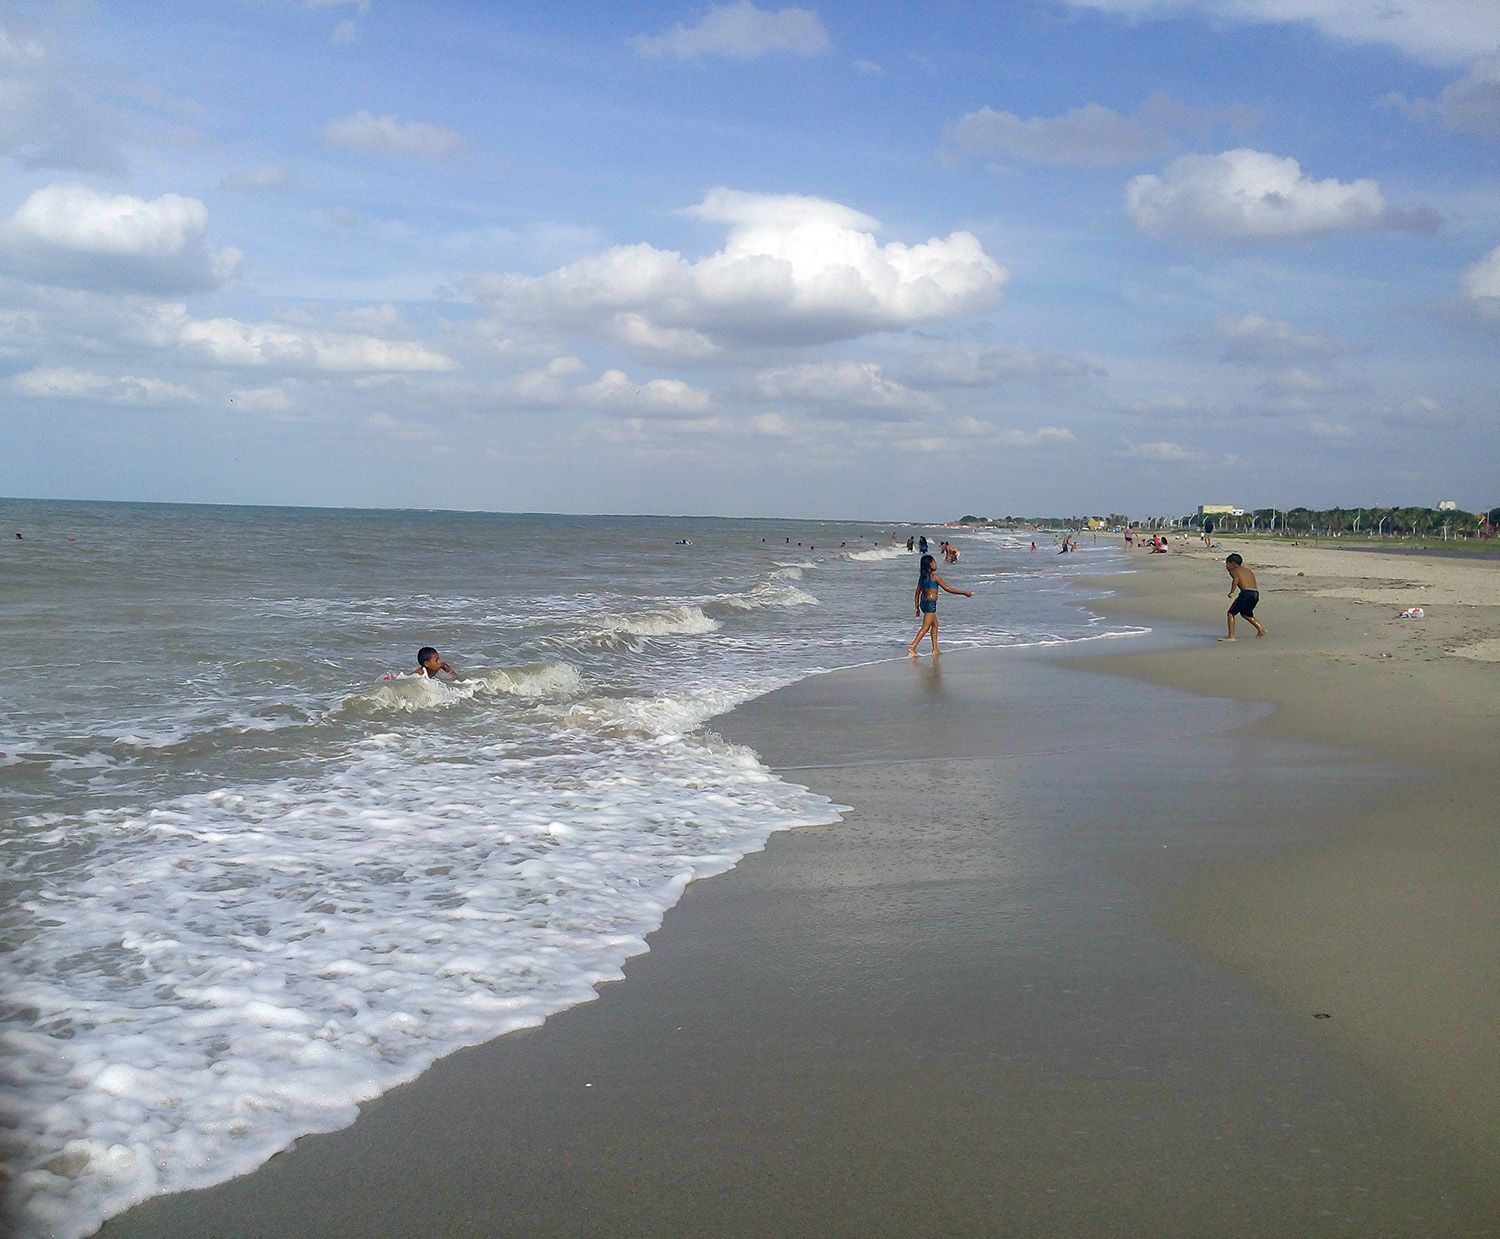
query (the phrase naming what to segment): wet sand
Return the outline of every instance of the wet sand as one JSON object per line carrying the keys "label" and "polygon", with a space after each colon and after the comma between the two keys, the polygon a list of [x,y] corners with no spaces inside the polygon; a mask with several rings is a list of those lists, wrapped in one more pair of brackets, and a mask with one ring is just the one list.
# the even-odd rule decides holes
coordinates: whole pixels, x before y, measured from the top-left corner
{"label": "wet sand", "polygon": [[[536,1028],[449,1057],[415,1083],[369,1104],[350,1130],[307,1139],[254,1174],[210,1190],[150,1201],[104,1228],[105,1236],[626,1235],[1491,1234],[1500,1204],[1484,1122],[1432,1082],[1446,1067],[1402,1074],[1369,1031],[1425,984],[1421,951],[1409,971],[1392,946],[1475,928],[1467,919],[1432,927],[1431,890],[1401,885],[1424,861],[1389,871],[1387,817],[1434,777],[1427,749],[1378,747],[1330,713],[1315,679],[1308,700],[1273,715],[1253,699],[1281,700],[1257,667],[1285,658],[1285,683],[1298,683],[1296,622],[1268,577],[1261,611],[1276,641],[1215,645],[1223,594],[1210,559],[1163,556],[1104,605],[1123,613],[1191,616],[1195,630],[1170,621],[1135,654],[1093,652],[1069,666],[1038,652],[962,652],[820,676],[754,702],[717,723],[788,776],[853,807],[842,824],[791,831],[726,875],[693,885],[619,985]],[[1401,1016],[1386,1038],[1411,1055],[1458,1054],[1482,1098],[1496,1071],[1467,1007],[1426,1032]],[[1453,814],[1425,819],[1435,873],[1475,859],[1464,847],[1482,831],[1456,796]],[[1372,995],[1351,938],[1367,937],[1366,916],[1384,923],[1363,951],[1385,978]],[[1457,950],[1460,968],[1494,944],[1491,938]],[[1347,631],[1329,629],[1329,650],[1344,650]],[[1344,952],[1324,968],[1319,954],[1330,941]],[[1185,677],[1196,693],[1150,682]]]}

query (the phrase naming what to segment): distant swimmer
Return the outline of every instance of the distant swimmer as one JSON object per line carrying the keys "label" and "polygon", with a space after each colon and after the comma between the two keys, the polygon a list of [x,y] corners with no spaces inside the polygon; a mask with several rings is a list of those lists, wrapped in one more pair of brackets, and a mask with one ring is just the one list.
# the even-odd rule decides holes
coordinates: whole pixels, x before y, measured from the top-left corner
{"label": "distant swimmer", "polygon": [[415,670],[415,674],[437,679],[440,673],[445,673],[455,681],[464,679],[450,664],[442,660],[437,649],[425,645],[417,652],[418,666]]}
{"label": "distant swimmer", "polygon": [[916,656],[918,646],[924,637],[930,634],[931,650],[934,657],[939,654],[938,641],[937,597],[939,589],[949,593],[972,598],[971,591],[959,590],[948,586],[936,572],[934,555],[923,555],[920,562],[919,579],[914,596],[914,606],[921,623],[918,634],[908,648],[908,655]]}
{"label": "distant swimmer", "polygon": [[690,538],[678,539],[675,544],[681,546],[690,546],[694,544]]}

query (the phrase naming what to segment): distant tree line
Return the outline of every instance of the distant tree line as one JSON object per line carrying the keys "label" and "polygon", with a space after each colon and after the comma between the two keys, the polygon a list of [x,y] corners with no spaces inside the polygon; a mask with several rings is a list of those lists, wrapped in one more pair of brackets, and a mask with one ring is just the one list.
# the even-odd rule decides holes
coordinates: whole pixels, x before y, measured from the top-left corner
{"label": "distant tree line", "polygon": [[960,524],[1021,528],[1082,528],[1091,520],[1101,521],[1106,529],[1134,525],[1143,528],[1199,528],[1209,521],[1218,532],[1267,533],[1289,536],[1315,536],[1493,538],[1500,534],[1500,505],[1482,513],[1409,506],[1314,509],[1299,507],[1287,509],[1259,508],[1240,514],[1191,514],[1177,518],[1163,516],[1132,518],[1116,512],[1105,516],[963,516]]}
{"label": "distant tree line", "polygon": [[1409,506],[1314,509],[1299,507],[1289,509],[1263,508],[1245,511],[1243,515],[1217,514],[1194,514],[1180,518],[1178,524],[1200,528],[1204,522],[1211,522],[1217,530],[1228,532],[1262,532],[1308,536],[1385,536],[1465,538],[1494,536],[1500,527],[1500,506],[1483,513]]}

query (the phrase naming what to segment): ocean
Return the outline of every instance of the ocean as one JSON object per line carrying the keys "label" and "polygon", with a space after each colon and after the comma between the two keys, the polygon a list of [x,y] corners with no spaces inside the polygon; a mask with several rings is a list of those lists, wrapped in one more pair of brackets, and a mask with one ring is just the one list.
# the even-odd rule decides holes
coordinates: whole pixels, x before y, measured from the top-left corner
{"label": "ocean", "polygon": [[[1142,632],[1090,615],[1072,578],[1127,567],[1112,538],[1059,557],[1050,539],[997,533],[848,522],[299,509],[0,500],[0,629],[9,661],[0,694],[0,1114],[19,1232],[75,1237],[150,1196],[215,1183],[252,1169],[301,1136],[351,1124],[361,1103],[415,1077],[438,1058],[588,1000],[636,954],[690,881],[728,869],[778,830],[839,821],[840,807],[769,771],[755,754],[715,736],[713,717],[801,677],[903,655],[914,632],[912,534],[952,540],[962,558],[942,575],[974,598],[941,597],[944,649],[1074,643]],[[432,644],[465,678],[452,684],[410,676],[419,646]]]}

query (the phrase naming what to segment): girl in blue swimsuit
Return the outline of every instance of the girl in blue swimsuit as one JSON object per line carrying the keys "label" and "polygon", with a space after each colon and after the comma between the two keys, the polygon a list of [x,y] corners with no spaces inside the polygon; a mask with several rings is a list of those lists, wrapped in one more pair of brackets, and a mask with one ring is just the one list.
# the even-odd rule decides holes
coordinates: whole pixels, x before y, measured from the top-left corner
{"label": "girl in blue swimsuit", "polygon": [[908,655],[915,656],[922,639],[930,633],[932,654],[938,655],[938,635],[937,598],[939,589],[949,593],[972,598],[971,591],[954,589],[946,584],[935,571],[935,559],[931,554],[923,556],[920,562],[920,574],[914,596],[914,605],[921,624],[918,634],[908,648]]}

